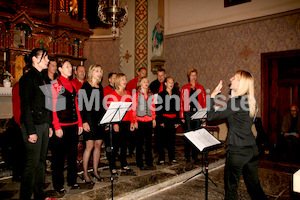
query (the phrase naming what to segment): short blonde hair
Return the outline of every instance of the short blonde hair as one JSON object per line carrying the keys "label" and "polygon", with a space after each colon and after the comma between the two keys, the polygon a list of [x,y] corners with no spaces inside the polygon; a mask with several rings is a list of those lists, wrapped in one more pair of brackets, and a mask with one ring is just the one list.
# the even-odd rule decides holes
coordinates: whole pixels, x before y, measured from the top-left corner
{"label": "short blonde hair", "polygon": [[196,72],[196,74],[198,74],[197,71],[197,69],[193,68],[189,68],[187,72],[187,77],[189,82],[190,80],[190,76],[192,72]]}
{"label": "short blonde hair", "polygon": [[97,68],[100,68],[101,73],[101,77],[100,78],[97,82],[98,85],[101,81],[103,76],[103,70],[101,66],[96,64],[93,65],[90,65],[89,70],[88,68],[88,73],[87,80],[88,82],[92,82],[92,75],[93,71]]}
{"label": "short blonde hair", "polygon": [[127,76],[123,73],[118,73],[116,76],[114,86],[117,90],[118,89],[120,84],[121,78],[125,76],[125,77]]}
{"label": "short blonde hair", "polygon": [[250,117],[254,117],[256,110],[256,102],[254,94],[254,79],[251,73],[248,72],[243,70],[240,70],[236,72],[237,80],[239,81],[239,85],[237,91],[235,92],[235,96],[242,96],[246,94],[248,95],[247,99],[248,99],[250,113],[249,114]]}

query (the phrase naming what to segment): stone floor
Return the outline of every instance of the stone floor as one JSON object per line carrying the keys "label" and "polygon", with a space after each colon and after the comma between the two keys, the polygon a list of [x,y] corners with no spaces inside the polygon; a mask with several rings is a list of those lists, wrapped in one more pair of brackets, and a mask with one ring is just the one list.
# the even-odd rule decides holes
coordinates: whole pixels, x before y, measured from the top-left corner
{"label": "stone floor", "polygon": [[[51,171],[48,171],[45,186],[45,192],[53,198],[60,199],[84,200],[99,199],[111,199],[112,195],[116,199],[145,199],[149,200],[164,199],[204,199],[205,195],[205,184],[203,175],[199,175],[185,183],[182,183],[202,170],[202,162],[192,162],[188,163],[184,162],[182,135],[178,135],[176,143],[176,157],[179,163],[174,165],[168,164],[156,166],[154,170],[139,170],[135,165],[135,158],[128,157],[128,162],[134,171],[133,173],[126,173],[118,171],[119,175],[115,177],[112,184],[108,167],[108,162],[102,153],[101,166],[99,170],[104,178],[104,182],[97,182],[94,186],[85,184],[79,177],[82,175],[80,169],[78,175],[78,182],[81,188],[77,190],[73,190],[65,184],[67,192],[65,195],[61,195],[54,191],[51,182]],[[269,199],[298,199],[290,195],[290,183],[292,174],[300,168],[300,164],[294,164],[290,162],[283,161],[280,156],[266,155],[261,155],[259,161],[259,173],[262,186]],[[223,145],[219,148],[209,153],[209,176],[217,185],[217,187],[209,181],[208,199],[224,199],[224,191],[223,176],[225,157],[225,150]],[[4,170],[0,168],[1,175],[0,184],[0,199],[18,199],[20,182],[12,182],[8,168]],[[242,178],[239,190],[239,199],[251,199],[248,195]],[[113,185],[113,194],[111,189]],[[200,160],[202,155],[199,155]]]}
{"label": "stone floor", "polygon": [[[280,200],[287,199],[291,200],[295,199],[299,199],[299,195],[298,197],[291,195],[290,190],[291,174],[298,169],[299,169],[300,165],[281,162],[275,162],[268,156],[261,156],[259,163],[259,176],[261,184],[265,193],[269,199],[275,199]],[[173,199],[171,200],[182,199],[190,200],[199,199],[205,199],[205,175],[200,175],[189,181],[185,183],[182,183],[164,190],[162,191],[158,191],[140,199],[149,200],[154,200],[158,199],[162,200]],[[208,199],[218,200],[224,199],[224,184],[223,180],[224,172],[224,165],[211,170],[209,174],[210,179],[217,185],[214,185],[209,179],[208,184]],[[251,199],[247,192],[246,187],[244,183],[243,178],[241,178],[238,192],[240,200],[246,200]]]}

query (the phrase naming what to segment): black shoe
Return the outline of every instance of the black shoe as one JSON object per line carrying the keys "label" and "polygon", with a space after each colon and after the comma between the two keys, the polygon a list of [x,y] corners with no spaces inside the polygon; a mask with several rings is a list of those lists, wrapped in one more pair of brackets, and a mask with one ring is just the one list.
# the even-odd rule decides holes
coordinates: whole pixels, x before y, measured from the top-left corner
{"label": "black shoe", "polygon": [[111,171],[111,175],[114,176],[118,176],[118,174],[116,170],[117,169],[112,169]]}
{"label": "black shoe", "polygon": [[94,182],[90,180],[91,181],[86,181],[84,177],[84,174],[83,176],[79,176],[83,182],[87,183],[85,184],[94,185],[95,183]]}
{"label": "black shoe", "polygon": [[72,185],[71,188],[72,189],[80,189],[81,187],[77,184],[79,183],[76,183]]}
{"label": "black shoe", "polygon": [[60,194],[65,194],[66,192],[65,188],[61,188],[61,189],[55,191],[58,192]]}
{"label": "black shoe", "polygon": [[83,180],[86,184],[90,185],[94,185],[95,183],[93,181],[89,181]]}
{"label": "black shoe", "polygon": [[101,182],[105,180],[100,176],[99,178],[97,177],[96,176],[96,175],[92,173],[91,175],[93,175],[91,176],[97,179],[97,181]]}
{"label": "black shoe", "polygon": [[133,172],[133,170],[127,166],[123,167],[122,166],[122,170],[128,172]]}

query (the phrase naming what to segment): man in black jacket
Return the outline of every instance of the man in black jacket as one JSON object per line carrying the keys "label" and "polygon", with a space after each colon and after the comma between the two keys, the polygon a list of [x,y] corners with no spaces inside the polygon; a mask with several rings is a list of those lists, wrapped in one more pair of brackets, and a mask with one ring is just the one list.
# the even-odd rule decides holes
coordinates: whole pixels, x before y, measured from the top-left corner
{"label": "man in black jacket", "polygon": [[45,86],[45,84],[41,71],[47,68],[49,61],[48,56],[46,51],[42,49],[33,49],[28,58],[28,62],[29,66],[32,66],[30,71],[22,76],[20,80],[20,86],[21,114],[21,121],[23,138],[25,145],[25,166],[21,182],[20,195],[20,199],[31,199],[32,193],[34,193],[34,199],[43,199],[45,198],[43,190],[45,179],[46,156],[49,137],[50,112],[45,107],[45,96],[40,87],[41,86]]}

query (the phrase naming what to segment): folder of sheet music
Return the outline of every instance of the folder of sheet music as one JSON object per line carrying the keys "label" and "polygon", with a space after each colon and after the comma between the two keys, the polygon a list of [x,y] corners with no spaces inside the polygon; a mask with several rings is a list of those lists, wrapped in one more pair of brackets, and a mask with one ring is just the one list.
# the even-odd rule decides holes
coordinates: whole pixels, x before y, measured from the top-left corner
{"label": "folder of sheet music", "polygon": [[184,133],[184,134],[201,152],[206,148],[211,147],[222,143],[218,140],[212,135],[204,128],[202,128],[197,130]]}
{"label": "folder of sheet music", "polygon": [[207,118],[207,108],[203,108],[203,109],[198,110],[196,113],[191,116],[192,121],[193,120],[198,119],[203,119]]}

